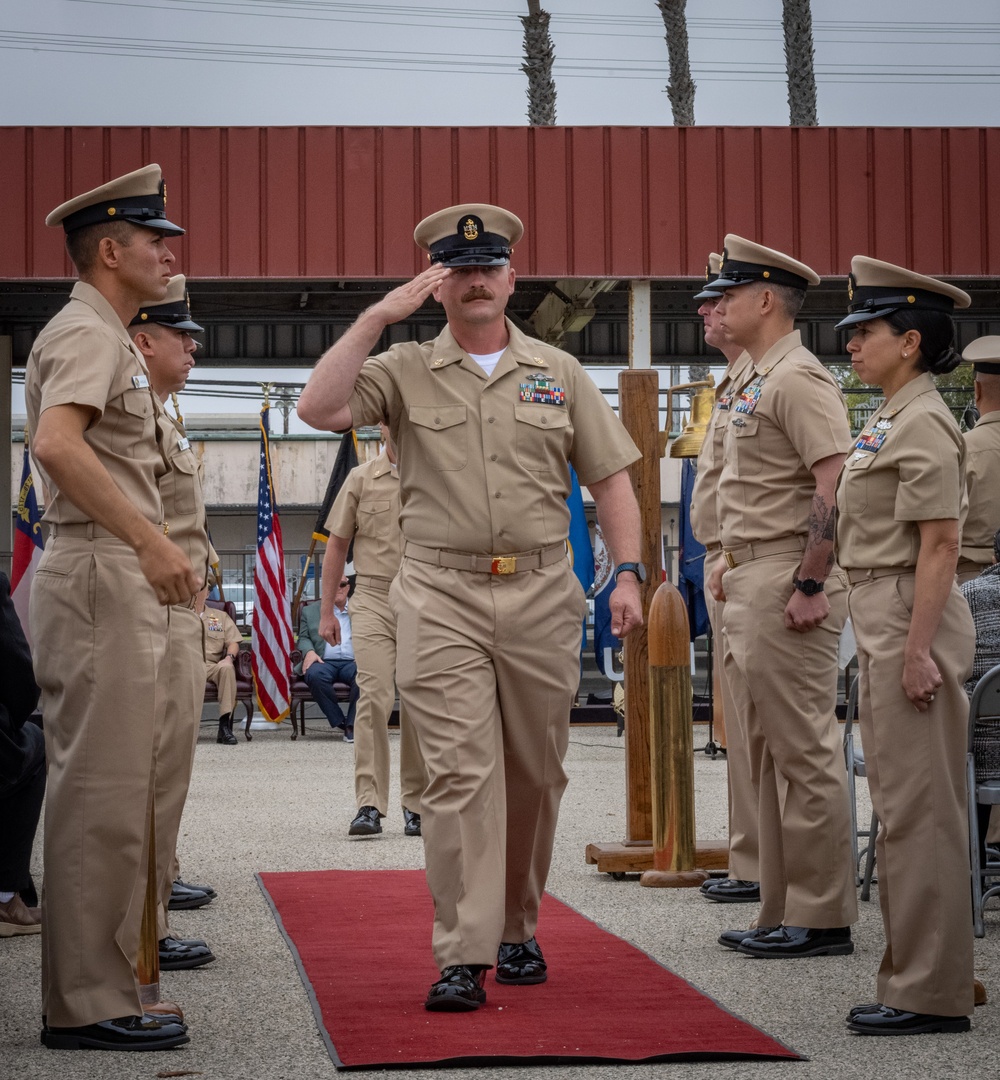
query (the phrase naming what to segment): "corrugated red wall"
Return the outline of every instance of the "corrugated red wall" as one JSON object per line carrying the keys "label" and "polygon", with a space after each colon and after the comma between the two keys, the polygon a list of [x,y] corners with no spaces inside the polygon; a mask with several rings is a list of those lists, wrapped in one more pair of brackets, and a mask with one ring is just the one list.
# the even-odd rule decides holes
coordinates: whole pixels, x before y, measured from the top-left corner
{"label": "corrugated red wall", "polygon": [[726,232],[732,231],[794,254],[823,274],[847,274],[852,254],[865,254],[905,264],[923,272],[956,276],[1000,275],[1000,129],[738,128],[695,127],[409,128],[329,127],[269,128],[0,128],[0,194],[3,222],[0,279],[72,277],[60,230],[44,227],[44,215],[63,200],[148,162],[160,162],[167,180],[170,217],[188,229],[188,236],[173,243],[180,271],[197,278],[407,278],[424,265],[412,241],[412,226],[425,214],[460,201],[498,202],[523,217],[527,231],[514,260],[521,275],[537,277],[697,277]]}

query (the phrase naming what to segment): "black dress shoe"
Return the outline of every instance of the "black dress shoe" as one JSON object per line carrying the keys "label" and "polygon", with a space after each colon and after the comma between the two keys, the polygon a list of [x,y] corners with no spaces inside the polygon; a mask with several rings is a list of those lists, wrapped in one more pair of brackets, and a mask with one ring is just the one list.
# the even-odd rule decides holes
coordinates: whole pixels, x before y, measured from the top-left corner
{"label": "black dress shoe", "polygon": [[421,837],[421,818],[419,814],[415,813],[404,807],[403,809],[404,823],[404,835],[412,837]]}
{"label": "black dress shoe", "polygon": [[375,806],[362,806],[349,826],[349,836],[368,836],[380,834],[383,830],[380,821],[381,815]]}
{"label": "black dress shoe", "polygon": [[205,893],[211,899],[217,898],[217,891],[212,887],[207,885],[187,883],[178,878],[174,883],[174,886],[178,886],[183,889],[187,889],[192,891]]}
{"label": "black dress shoe", "polygon": [[726,930],[718,937],[718,942],[728,948],[738,950],[741,944],[745,941],[768,935],[778,928],[774,927],[756,927],[748,930]]}
{"label": "black dress shoe", "polygon": [[879,1005],[877,1010],[858,1013],[849,1017],[847,1025],[850,1031],[865,1035],[910,1035],[932,1033],[962,1033],[970,1030],[971,1024],[969,1016],[948,1016],[910,1012]]}
{"label": "black dress shoe", "polygon": [[195,968],[214,961],[214,955],[204,942],[194,945],[186,944],[173,937],[167,937],[159,941],[159,965],[162,970],[182,970]]}
{"label": "black dress shoe", "polygon": [[70,1050],[87,1049],[135,1051],[163,1050],[188,1043],[190,1039],[185,1025],[171,1022],[161,1023],[148,1017],[129,1016],[76,1027],[44,1027],[41,1033],[41,1044],[49,1048]]}
{"label": "black dress shoe", "polygon": [[875,1012],[881,1009],[882,1005],[876,1002],[857,1005],[852,1007],[849,1011],[846,1022],[849,1023],[857,1016],[864,1013]]}
{"label": "black dress shoe", "polygon": [[185,885],[179,881],[175,881],[172,886],[170,899],[168,905],[168,910],[186,910],[199,908],[211,902],[213,897],[204,892]]}
{"label": "black dress shoe", "polygon": [[477,1009],[486,1001],[485,983],[486,965],[459,965],[446,967],[442,972],[442,978],[431,985],[424,1007],[430,1011],[469,1011]]}
{"label": "black dress shoe", "polygon": [[730,879],[710,880],[703,883],[700,889],[701,894],[707,898],[718,902],[741,903],[760,902],[760,889],[759,882]]}
{"label": "black dress shoe", "polygon": [[547,978],[547,967],[536,939],[534,937],[523,943],[500,943],[495,977],[497,982],[505,984],[524,985],[543,983]]}
{"label": "black dress shoe", "polygon": [[790,926],[780,926],[771,933],[761,937],[746,940],[739,945],[739,951],[747,955],[763,958],[793,958],[832,955],[848,955],[854,952],[854,948],[849,927],[816,929]]}

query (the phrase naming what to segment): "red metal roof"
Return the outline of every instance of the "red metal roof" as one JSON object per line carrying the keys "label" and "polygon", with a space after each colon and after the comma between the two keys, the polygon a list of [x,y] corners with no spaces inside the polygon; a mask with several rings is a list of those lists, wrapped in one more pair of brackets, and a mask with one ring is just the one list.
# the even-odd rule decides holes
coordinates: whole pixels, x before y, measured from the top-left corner
{"label": "red metal roof", "polygon": [[3,200],[4,242],[0,247],[0,279],[70,278],[61,230],[44,227],[45,213],[66,199],[148,162],[160,162],[167,180],[169,215],[188,229],[187,237],[173,242],[178,270],[197,278],[352,279],[409,277],[424,265],[412,241],[413,225],[427,213],[464,200],[500,203],[523,217],[527,231],[514,259],[519,273],[531,277],[700,277],[709,251],[718,250],[725,232],[735,232],[793,254],[823,274],[845,275],[854,253],[883,258],[928,273],[956,276],[1000,276],[1000,128],[893,128],[554,127],[399,128],[387,127],[202,128],[0,127],[0,192]]}

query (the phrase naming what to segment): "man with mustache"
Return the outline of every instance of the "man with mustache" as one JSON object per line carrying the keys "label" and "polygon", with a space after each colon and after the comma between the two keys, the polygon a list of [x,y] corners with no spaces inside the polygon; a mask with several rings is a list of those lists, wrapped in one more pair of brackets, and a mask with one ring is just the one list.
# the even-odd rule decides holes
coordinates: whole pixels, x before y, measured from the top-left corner
{"label": "man with mustache", "polygon": [[[501,207],[470,203],[443,210],[420,221],[413,238],[428,253],[431,267],[369,308],[320,360],[299,401],[299,416],[315,427],[337,430],[384,420],[399,450],[403,561],[388,595],[397,623],[397,686],[417,735],[428,778],[421,805],[428,883],[436,905],[432,949],[442,977],[432,985],[424,1005],[432,1011],[476,1010],[485,1000],[485,973],[494,963],[501,983],[532,984],[546,980],[546,964],[534,932],[550,861],[559,802],[567,780],[562,764],[568,740],[569,713],[579,684],[580,630],[585,598],[567,560],[569,463],[589,488],[620,576],[611,599],[612,632],[622,638],[642,622],[639,514],[626,469],[640,454],[576,359],[521,333],[503,313],[515,283],[510,251],[524,232],[519,219]],[[434,341],[398,343],[376,357],[369,356],[388,326],[410,317],[431,295],[443,305],[449,324]]]}

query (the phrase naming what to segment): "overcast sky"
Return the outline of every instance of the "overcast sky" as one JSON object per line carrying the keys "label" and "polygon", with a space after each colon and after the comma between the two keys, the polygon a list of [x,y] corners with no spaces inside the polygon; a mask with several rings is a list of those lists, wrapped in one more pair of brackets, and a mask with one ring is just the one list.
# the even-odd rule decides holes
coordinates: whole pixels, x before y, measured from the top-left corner
{"label": "overcast sky", "polygon": [[[524,125],[526,79],[519,70],[525,0],[350,3],[331,0],[4,0],[0,8],[0,124],[217,125]],[[812,0],[820,124],[831,125],[995,125],[1000,114],[1000,3],[996,0]],[[559,124],[671,124],[662,21],[654,0],[543,0],[556,46],[557,120]],[[688,0],[687,11],[698,124],[787,124],[780,0]]]}

